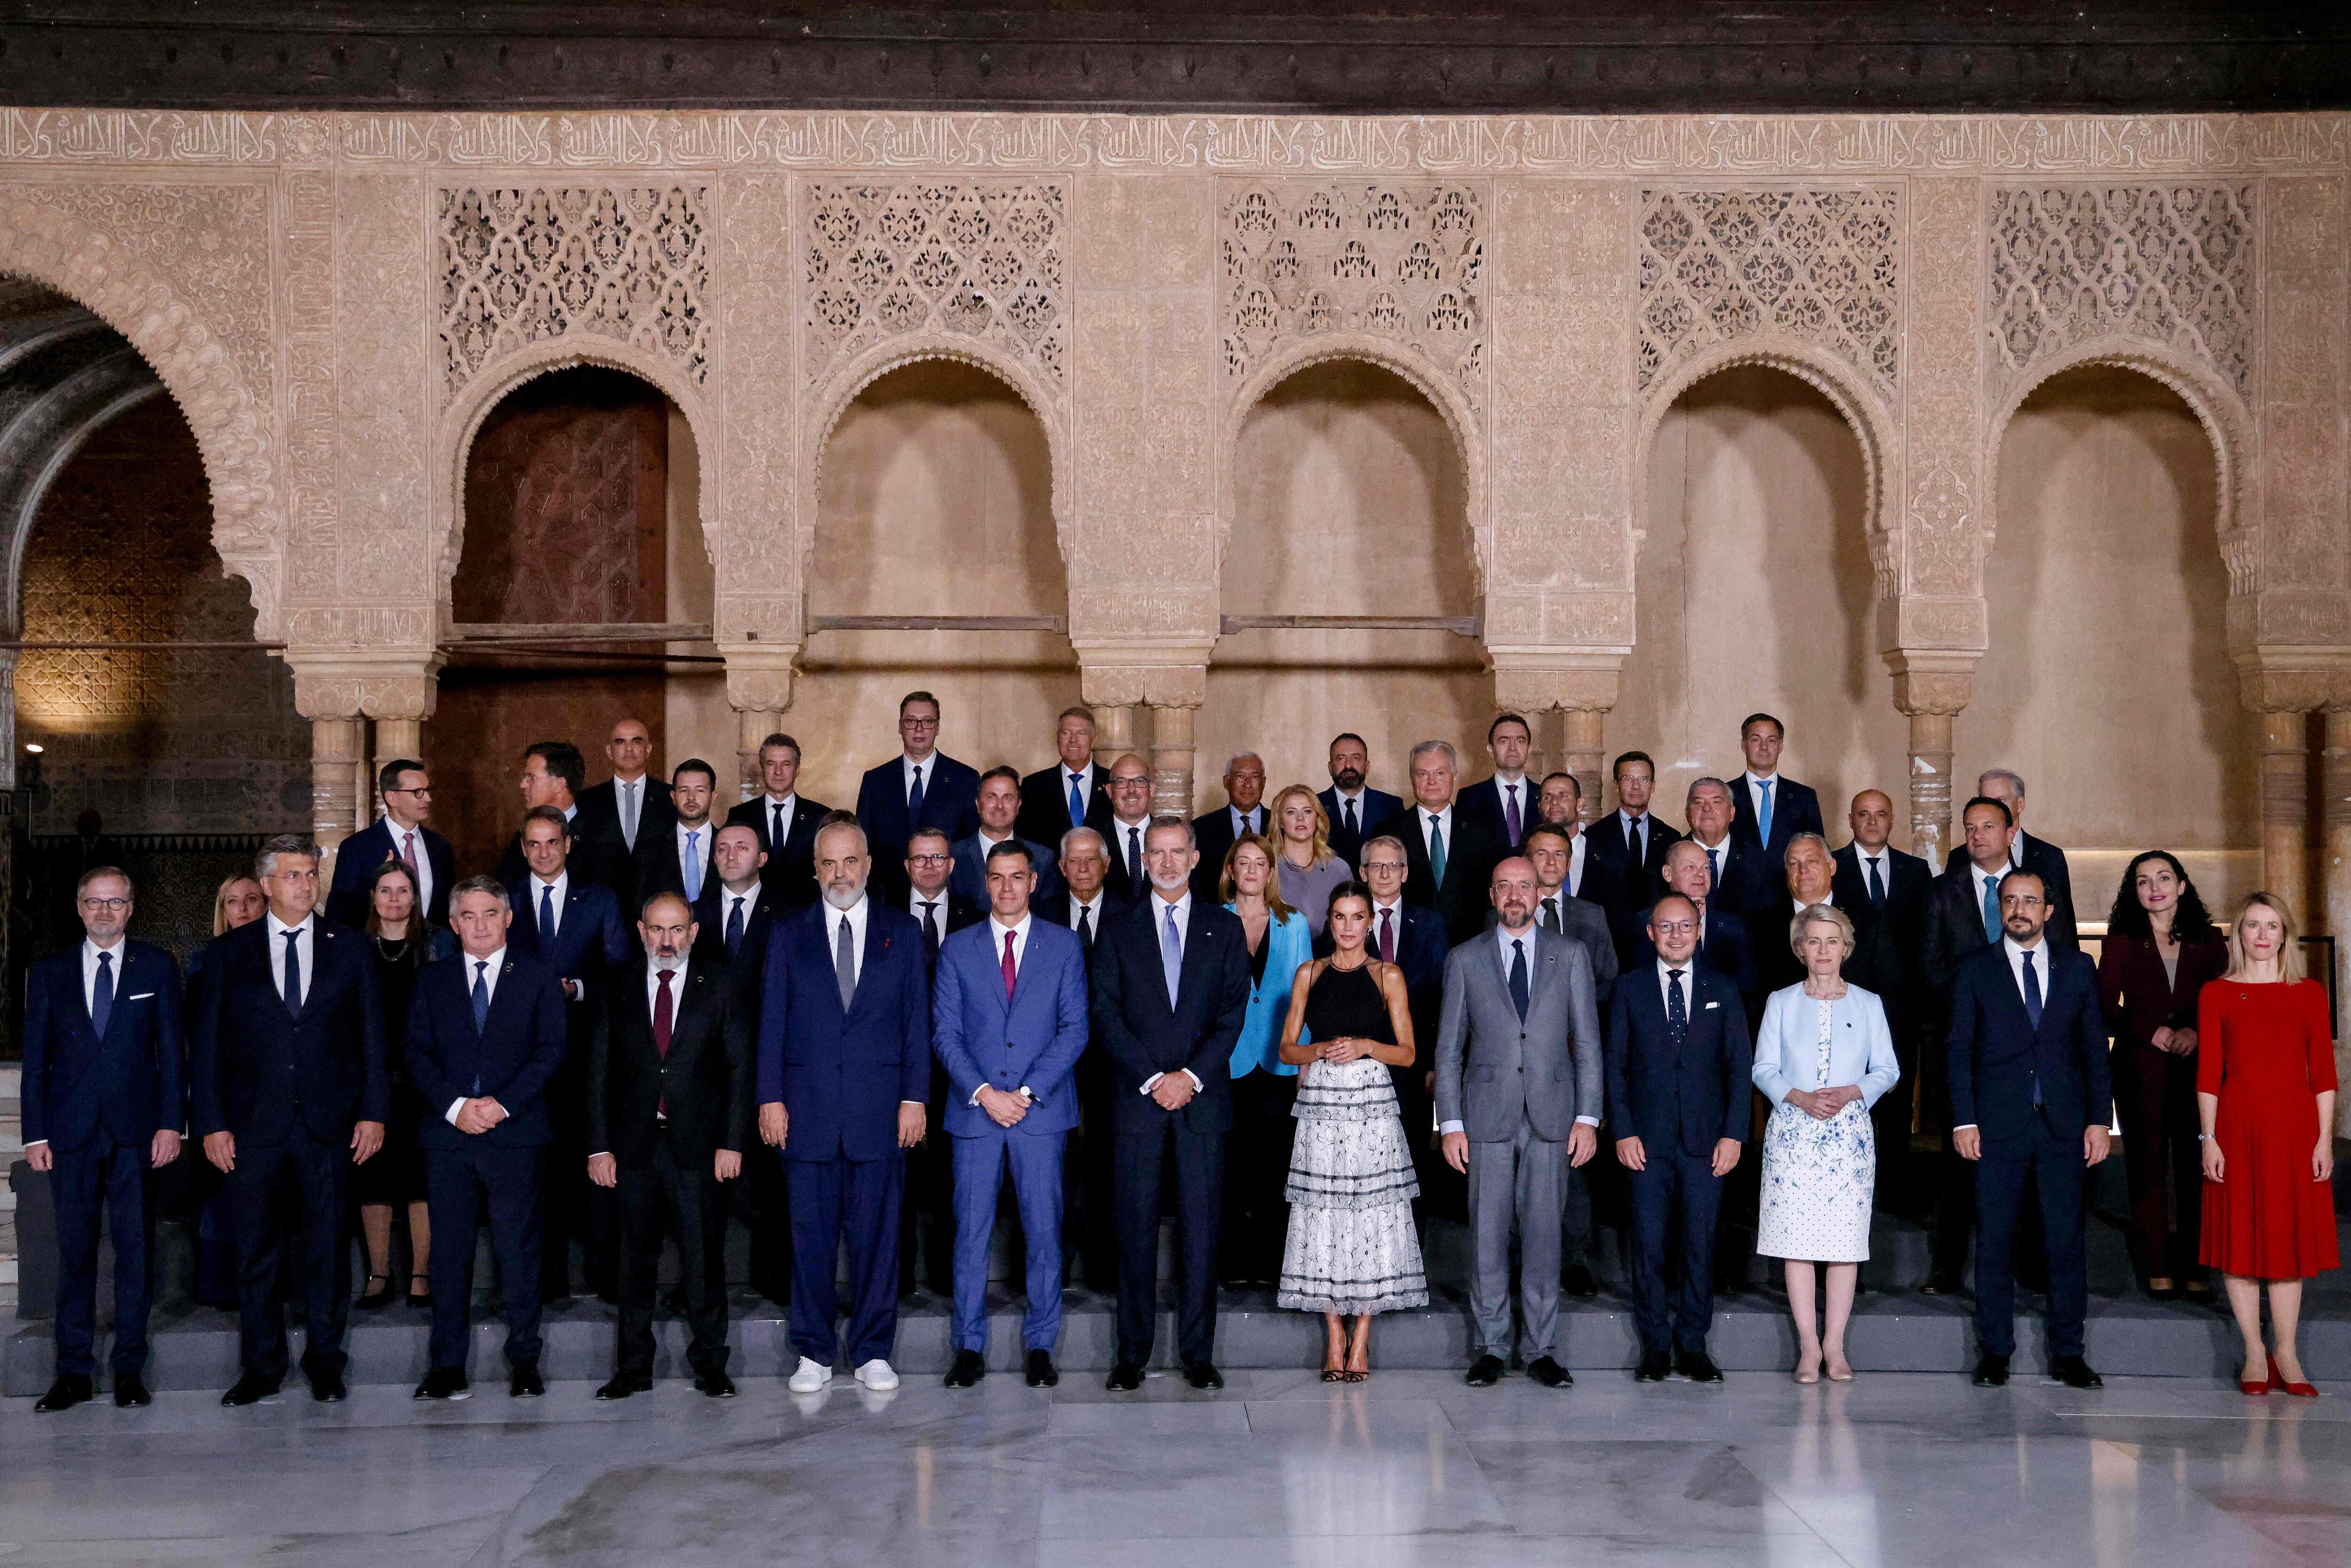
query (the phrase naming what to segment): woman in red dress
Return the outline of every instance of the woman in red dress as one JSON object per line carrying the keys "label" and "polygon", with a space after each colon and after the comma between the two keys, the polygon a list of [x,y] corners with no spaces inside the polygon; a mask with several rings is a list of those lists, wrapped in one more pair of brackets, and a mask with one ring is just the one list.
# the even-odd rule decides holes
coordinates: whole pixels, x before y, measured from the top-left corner
{"label": "woman in red dress", "polygon": [[[2220,1270],[2245,1349],[2240,1386],[2249,1394],[2282,1388],[2292,1396],[2316,1396],[2303,1373],[2294,1343],[2303,1279],[2336,1268],[2338,1254],[2332,1194],[2332,1127],[2337,1082],[2325,988],[2305,977],[2292,920],[2281,902],[2257,892],[2243,900],[2230,933],[2231,965],[2225,976],[2207,985],[2199,997],[2198,1101],[2202,1129],[2204,1192],[2201,1261]],[[2266,1282],[2275,1343],[2273,1354],[2264,1354],[2260,1323],[2261,1294]]]}

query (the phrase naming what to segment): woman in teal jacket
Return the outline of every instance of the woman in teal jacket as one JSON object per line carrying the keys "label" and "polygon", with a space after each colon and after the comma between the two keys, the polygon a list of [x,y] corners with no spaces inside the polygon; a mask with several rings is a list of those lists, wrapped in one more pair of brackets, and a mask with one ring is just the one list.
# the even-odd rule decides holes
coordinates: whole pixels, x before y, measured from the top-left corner
{"label": "woman in teal jacket", "polygon": [[1306,915],[1282,901],[1278,878],[1276,848],[1266,837],[1251,834],[1239,837],[1225,857],[1218,887],[1226,907],[1242,918],[1250,958],[1251,986],[1248,1013],[1230,1061],[1234,1124],[1227,1141],[1220,1275],[1228,1288],[1271,1290],[1278,1280],[1288,1226],[1286,1186],[1293,1131],[1291,1113],[1298,1068],[1280,1061],[1280,1038],[1296,971],[1311,959],[1311,933]]}

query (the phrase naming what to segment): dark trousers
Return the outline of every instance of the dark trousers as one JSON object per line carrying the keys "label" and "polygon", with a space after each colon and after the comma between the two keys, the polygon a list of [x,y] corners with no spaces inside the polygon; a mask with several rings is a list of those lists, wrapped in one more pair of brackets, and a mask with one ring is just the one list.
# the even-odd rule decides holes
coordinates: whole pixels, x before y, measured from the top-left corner
{"label": "dark trousers", "polygon": [[1158,1301],[1157,1242],[1163,1185],[1172,1166],[1179,1265],[1177,1334],[1179,1358],[1186,1364],[1213,1361],[1217,1307],[1216,1269],[1226,1134],[1193,1132],[1147,1097],[1136,1094],[1134,1105],[1120,1104],[1115,1113],[1117,1143],[1114,1195],[1118,1216],[1119,1277],[1115,1359],[1119,1364],[1146,1365],[1152,1354]]}
{"label": "dark trousers", "polygon": [[1291,1114],[1298,1082],[1295,1075],[1276,1075],[1260,1069],[1233,1081],[1234,1125],[1228,1136],[1222,1197],[1220,1279],[1228,1284],[1279,1281],[1287,1234],[1289,1206],[1285,1194],[1295,1126]]}
{"label": "dark trousers", "polygon": [[749,1281],[753,1289],[778,1306],[789,1301],[792,1263],[791,1225],[787,1187],[787,1163],[778,1151],[757,1141],[744,1152],[746,1178],[735,1184],[734,1197],[742,1207],[749,1237]]}
{"label": "dark trousers", "polygon": [[1930,1222],[1930,1277],[1955,1283],[1962,1275],[1976,1217],[1977,1176],[1974,1167],[1949,1146],[1949,1133],[1945,1134],[1946,1147],[1917,1163],[1928,1173]]}
{"label": "dark trousers", "polygon": [[2138,1277],[2201,1277],[2199,1256],[2202,1179],[2196,1089],[2197,1057],[2177,1056],[2126,1042],[2115,1048],[2113,1082],[2118,1106],[2130,1209],[2129,1240]]}
{"label": "dark trousers", "polygon": [[541,1354],[540,1277],[545,1217],[543,1177],[549,1153],[547,1146],[494,1147],[474,1136],[462,1147],[430,1145],[424,1150],[427,1201],[433,1240],[429,1269],[433,1302],[428,1363],[434,1370],[467,1370],[476,1236],[486,1215],[507,1323],[505,1354],[510,1368],[536,1364]]}
{"label": "dark trousers", "polygon": [[575,1041],[547,1095],[555,1141],[549,1146],[542,1182],[544,1200],[539,1280],[542,1300],[554,1301],[571,1295],[571,1246],[577,1239],[583,1254],[585,1284],[591,1294],[613,1287],[618,1238],[614,1192],[596,1186],[587,1176],[586,1119],[583,1082],[585,1049]]}
{"label": "dark trousers", "polygon": [[1579,1266],[1589,1267],[1589,1247],[1593,1220],[1593,1197],[1589,1173],[1594,1160],[1581,1167],[1570,1166],[1564,1173],[1561,1258],[1562,1279],[1567,1270]]}
{"label": "dark trousers", "polygon": [[1981,1350],[2006,1357],[2014,1354],[2013,1312],[2016,1275],[2015,1254],[2029,1181],[2037,1185],[2048,1277],[2047,1353],[2053,1357],[2083,1354],[2087,1301],[2083,1202],[2086,1167],[2080,1128],[2066,1134],[2049,1127],[2044,1113],[2036,1113],[2022,1135],[1999,1140],[1985,1134],[1975,1173],[1980,1228],[1976,1274],[1977,1331]]}
{"label": "dark trousers", "polygon": [[1114,1186],[1116,1162],[1112,1073],[1106,1052],[1091,1049],[1080,1061],[1075,1076],[1080,1095],[1081,1125],[1073,1136],[1065,1159],[1065,1231],[1069,1251],[1078,1257],[1086,1286],[1100,1293],[1115,1291],[1117,1276],[1117,1229]]}
{"label": "dark trousers", "polygon": [[796,1353],[828,1367],[835,1364],[844,1345],[837,1325],[836,1262],[845,1231],[848,1244],[851,1297],[846,1347],[852,1368],[892,1354],[897,1322],[900,1216],[906,1165],[903,1153],[894,1152],[877,1161],[854,1161],[838,1155],[824,1160],[789,1160],[789,1180],[793,1253],[789,1333]]}
{"label": "dark trousers", "polygon": [[954,1292],[956,1211],[955,1197],[953,1139],[944,1129],[949,1084],[943,1068],[934,1062],[925,1138],[904,1155],[904,1170],[899,1224],[899,1286],[902,1294],[913,1293],[918,1283],[926,1283],[933,1293],[951,1298]]}
{"label": "dark trousers", "polygon": [[[1711,1154],[1687,1155],[1678,1144],[1646,1146],[1646,1169],[1628,1173],[1634,1238],[1632,1277],[1635,1322],[1645,1354],[1704,1351],[1710,1325],[1715,1238],[1725,1180],[1711,1174]],[[1680,1244],[1677,1258],[1670,1245],[1677,1228]]]}
{"label": "dark trousers", "polygon": [[147,1330],[151,1303],[152,1206],[147,1147],[120,1144],[101,1126],[82,1147],[68,1153],[54,1149],[50,1178],[58,1249],[55,1336],[56,1369],[59,1375],[90,1375],[94,1372],[95,1308],[101,1211],[110,1226],[114,1250],[114,1337],[110,1364],[116,1378],[141,1375],[148,1354]]}
{"label": "dark trousers", "polygon": [[658,1268],[664,1236],[675,1240],[691,1340],[688,1360],[697,1376],[724,1373],[728,1360],[725,1260],[726,1189],[716,1178],[710,1153],[678,1152],[666,1132],[656,1138],[648,1166],[619,1169],[613,1192],[619,1222],[617,1374],[651,1376],[655,1356],[653,1321]]}
{"label": "dark trousers", "polygon": [[344,1223],[350,1151],[345,1145],[318,1142],[298,1132],[276,1146],[240,1143],[224,1186],[236,1243],[242,1364],[246,1371],[272,1381],[282,1380],[288,1365],[288,1352],[279,1286],[281,1263],[287,1249],[289,1220],[298,1220],[302,1234],[292,1278],[299,1281],[306,1302],[307,1340],[302,1366],[310,1376],[340,1373],[346,1363],[343,1343],[350,1305],[348,1247]]}

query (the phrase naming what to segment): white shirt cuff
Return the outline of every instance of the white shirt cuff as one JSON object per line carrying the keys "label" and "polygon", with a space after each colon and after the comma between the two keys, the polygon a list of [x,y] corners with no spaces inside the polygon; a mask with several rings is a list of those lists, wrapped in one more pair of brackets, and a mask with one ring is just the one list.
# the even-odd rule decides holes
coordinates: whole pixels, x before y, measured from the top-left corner
{"label": "white shirt cuff", "polygon": [[46,1146],[49,1141],[46,1139],[33,1140],[24,1145],[24,1148],[27,1150],[36,1146]]}
{"label": "white shirt cuff", "polygon": [[1589,1115],[1579,1115],[1574,1119],[1576,1124],[1592,1126],[1596,1127],[1599,1124],[1599,1118]]}
{"label": "white shirt cuff", "polygon": [[1952,1133],[1962,1130],[1975,1130],[1979,1124],[1956,1124],[1952,1129]]}
{"label": "white shirt cuff", "polygon": [[461,1096],[451,1103],[444,1113],[444,1118],[452,1126],[457,1124],[460,1113],[466,1102],[465,1098]]}
{"label": "white shirt cuff", "polygon": [[1204,1091],[1205,1085],[1199,1078],[1188,1069],[1184,1069],[1185,1075],[1191,1080],[1196,1092]]}
{"label": "white shirt cuff", "polygon": [[1155,1073],[1144,1082],[1140,1087],[1139,1092],[1145,1095],[1149,1094],[1165,1075],[1164,1073]]}
{"label": "white shirt cuff", "polygon": [[1465,1124],[1459,1119],[1443,1121],[1439,1125],[1440,1135],[1466,1133]]}
{"label": "white shirt cuff", "polygon": [[611,1157],[611,1151],[600,1151],[593,1154],[589,1157],[592,1159]]}

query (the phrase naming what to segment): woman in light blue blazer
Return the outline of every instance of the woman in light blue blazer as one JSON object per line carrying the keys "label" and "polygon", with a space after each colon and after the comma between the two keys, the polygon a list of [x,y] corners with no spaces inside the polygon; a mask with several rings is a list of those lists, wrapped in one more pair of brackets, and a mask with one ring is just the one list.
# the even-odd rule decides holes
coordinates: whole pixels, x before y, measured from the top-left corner
{"label": "woman in light blue blazer", "polygon": [[[1817,1383],[1824,1364],[1832,1381],[1848,1381],[1854,1376],[1843,1346],[1861,1261],[1867,1260],[1876,1162],[1869,1109],[1900,1075],[1883,1006],[1876,994],[1844,983],[1840,970],[1856,946],[1853,923],[1844,912],[1823,903],[1803,908],[1792,919],[1788,940],[1806,968],[1806,978],[1769,997],[1756,1043],[1751,1078],[1775,1105],[1764,1138],[1758,1253],[1784,1260],[1786,1285],[1799,1339],[1798,1383]],[[1827,1267],[1825,1329],[1815,1327],[1815,1265]]]}
{"label": "woman in light blue blazer", "polygon": [[1230,1060],[1234,1124],[1227,1141],[1220,1271],[1228,1288],[1271,1290],[1278,1280],[1288,1228],[1287,1183],[1294,1127],[1291,1113],[1299,1068],[1280,1061],[1280,1044],[1296,971],[1311,960],[1311,935],[1307,916],[1282,899],[1277,869],[1278,850],[1266,836],[1241,835],[1227,852],[1218,884],[1223,901],[1243,922],[1250,965],[1250,995],[1245,1020]]}

